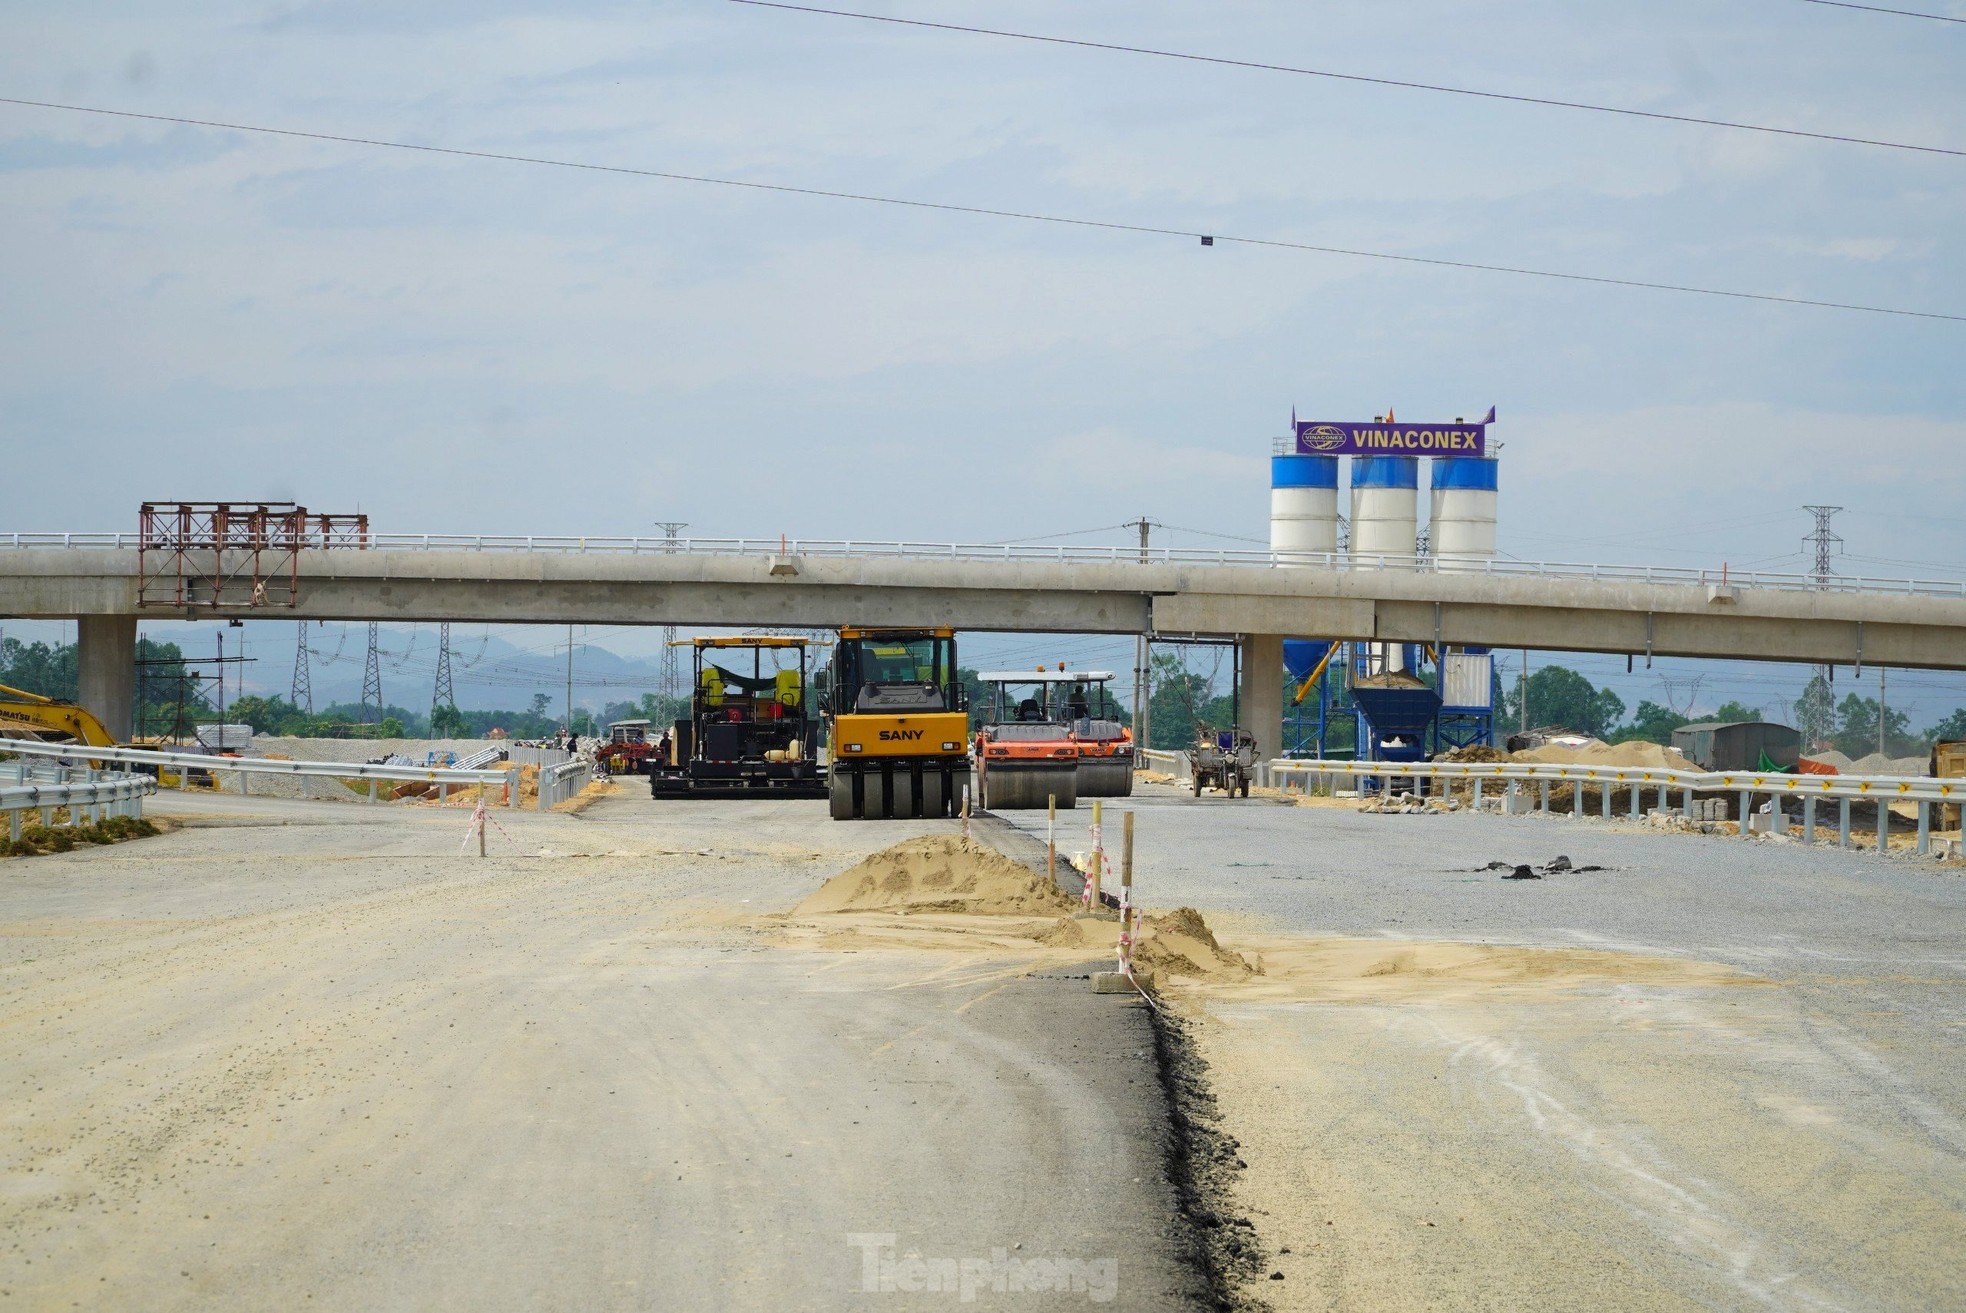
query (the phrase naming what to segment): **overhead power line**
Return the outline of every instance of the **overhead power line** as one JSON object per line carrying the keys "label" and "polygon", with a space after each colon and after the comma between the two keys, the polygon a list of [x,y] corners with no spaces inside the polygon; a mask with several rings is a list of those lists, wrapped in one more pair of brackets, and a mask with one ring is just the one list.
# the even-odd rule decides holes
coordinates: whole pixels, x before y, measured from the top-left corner
{"label": "overhead power line", "polygon": [[1807,3],[1889,15],[1931,20],[1959,24],[1966,24],[1966,19],[1922,11],[1911,11],[1853,3],[1848,0],[1802,0]]}
{"label": "overhead power line", "polygon": [[1246,69],[1314,77],[1324,79],[1669,122],[1964,158],[1966,150],[1709,118],[1359,74],[1015,31],[953,24],[786,3],[781,0],[729,0],[734,4],[974,35],[980,35]]}
{"label": "overhead power line", "polygon": [[1144,224],[1126,223],[718,177],[711,176],[391,140],[3,97],[0,103],[52,110],[414,152],[719,186],[748,190],[886,205],[912,209],[1008,219],[1076,228],[1197,239],[1206,247],[1227,243],[1426,266],[1525,276],[1552,280],[1941,321],[1966,322],[1966,314],[1933,312],[1478,262],[1402,254]]}

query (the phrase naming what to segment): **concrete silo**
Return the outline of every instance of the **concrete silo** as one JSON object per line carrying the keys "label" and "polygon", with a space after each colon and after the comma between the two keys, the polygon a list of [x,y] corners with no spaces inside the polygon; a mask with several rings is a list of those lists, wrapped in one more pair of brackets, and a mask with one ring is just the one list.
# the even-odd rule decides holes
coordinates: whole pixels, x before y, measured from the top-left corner
{"label": "concrete silo", "polygon": [[1490,457],[1435,458],[1432,462],[1431,555],[1438,570],[1480,569],[1497,554],[1498,461]]}
{"label": "concrete silo", "polygon": [[1338,508],[1338,457],[1303,454],[1281,454],[1272,456],[1270,542],[1271,552],[1326,559],[1337,552]]}

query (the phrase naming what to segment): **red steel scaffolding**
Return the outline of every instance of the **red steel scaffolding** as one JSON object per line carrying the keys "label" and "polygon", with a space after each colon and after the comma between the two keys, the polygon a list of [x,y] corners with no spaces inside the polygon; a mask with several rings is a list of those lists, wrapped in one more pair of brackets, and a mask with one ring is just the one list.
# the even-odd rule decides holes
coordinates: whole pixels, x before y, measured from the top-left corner
{"label": "red steel scaffolding", "polygon": [[369,543],[367,515],[313,514],[292,503],[226,503],[148,502],[141,505],[139,538],[140,606],[172,609],[290,607],[297,604],[300,553],[305,550],[365,549]]}

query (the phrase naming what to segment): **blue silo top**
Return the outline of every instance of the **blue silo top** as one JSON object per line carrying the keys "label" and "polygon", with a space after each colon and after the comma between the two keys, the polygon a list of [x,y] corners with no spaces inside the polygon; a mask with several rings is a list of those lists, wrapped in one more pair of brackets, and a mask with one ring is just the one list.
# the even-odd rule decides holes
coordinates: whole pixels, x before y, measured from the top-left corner
{"label": "blue silo top", "polygon": [[1486,457],[1437,457],[1432,462],[1432,487],[1437,490],[1477,490],[1496,491],[1498,487],[1498,460]]}
{"label": "blue silo top", "polygon": [[1353,456],[1350,485],[1355,488],[1418,489],[1418,458],[1410,456]]}
{"label": "blue silo top", "polygon": [[1336,489],[1338,485],[1338,460],[1336,456],[1306,454],[1287,454],[1272,456],[1272,488],[1325,488]]}

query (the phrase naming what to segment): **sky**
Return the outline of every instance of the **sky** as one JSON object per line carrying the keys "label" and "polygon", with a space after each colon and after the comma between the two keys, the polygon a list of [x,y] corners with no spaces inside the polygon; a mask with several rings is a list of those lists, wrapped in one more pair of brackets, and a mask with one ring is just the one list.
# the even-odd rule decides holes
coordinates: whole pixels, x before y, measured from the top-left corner
{"label": "sky", "polygon": [[[1800,570],[1807,504],[1839,504],[1845,574],[1954,579],[1966,571],[1966,324],[1615,287],[1029,222],[0,105],[0,531],[132,529],[143,499],[287,499],[403,532],[635,534],[674,519],[705,535],[1120,542],[1119,521],[1149,515],[1160,543],[1246,547],[1265,538],[1269,447],[1290,417],[1444,419],[1499,410],[1502,551],[1521,559]],[[92,3],[0,7],[0,96],[1131,224],[1966,315],[1966,160],[693,0],[665,3]],[[1966,150],[1966,27],[1785,0],[1268,2],[868,0],[864,11]],[[1932,11],[1966,18],[1966,0],[1919,0]]]}

